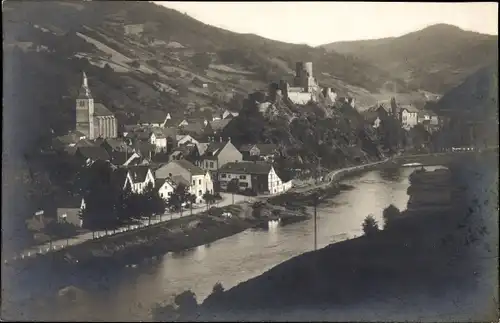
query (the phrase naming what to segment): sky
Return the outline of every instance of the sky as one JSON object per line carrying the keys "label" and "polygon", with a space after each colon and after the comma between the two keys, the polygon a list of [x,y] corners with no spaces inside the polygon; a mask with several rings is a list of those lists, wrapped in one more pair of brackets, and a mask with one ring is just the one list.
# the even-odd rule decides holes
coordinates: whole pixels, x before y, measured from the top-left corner
{"label": "sky", "polygon": [[492,2],[449,3],[359,2],[196,2],[154,1],[154,2],[179,11],[205,23],[239,33],[251,33],[275,40],[313,46],[339,41],[370,39],[399,36],[439,23],[455,25],[463,29],[494,35],[498,35],[498,3]]}

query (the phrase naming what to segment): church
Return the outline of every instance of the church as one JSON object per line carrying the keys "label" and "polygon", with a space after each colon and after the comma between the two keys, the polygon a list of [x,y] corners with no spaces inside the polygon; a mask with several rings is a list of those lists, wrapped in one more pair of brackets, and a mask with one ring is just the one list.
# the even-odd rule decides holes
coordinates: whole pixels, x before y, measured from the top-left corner
{"label": "church", "polygon": [[83,72],[83,82],[76,100],[76,131],[81,132],[87,139],[92,140],[99,138],[105,139],[108,138],[117,138],[117,130],[118,126],[116,118],[110,110],[100,103],[95,103],[88,85],[88,80],[85,72]]}

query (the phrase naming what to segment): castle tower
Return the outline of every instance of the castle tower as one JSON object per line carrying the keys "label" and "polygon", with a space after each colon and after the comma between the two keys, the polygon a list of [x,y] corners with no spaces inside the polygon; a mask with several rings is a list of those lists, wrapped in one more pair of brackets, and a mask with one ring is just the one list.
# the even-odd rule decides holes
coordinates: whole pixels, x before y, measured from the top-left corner
{"label": "castle tower", "polygon": [[313,62],[296,62],[296,76],[294,80],[294,86],[303,88],[305,92],[312,92],[316,87],[316,82],[313,76]]}
{"label": "castle tower", "polygon": [[79,94],[76,100],[76,130],[83,133],[89,139],[94,139],[95,135],[94,122],[94,101],[91,94],[88,84],[88,80],[85,72],[83,72],[83,78],[82,85],[80,89]]}

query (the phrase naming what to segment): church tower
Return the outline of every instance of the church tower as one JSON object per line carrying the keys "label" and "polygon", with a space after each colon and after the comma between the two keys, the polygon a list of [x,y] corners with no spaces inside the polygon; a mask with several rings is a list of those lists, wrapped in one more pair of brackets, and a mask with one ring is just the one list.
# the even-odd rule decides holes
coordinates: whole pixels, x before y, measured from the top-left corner
{"label": "church tower", "polygon": [[88,80],[85,72],[83,72],[83,81],[78,96],[76,100],[76,130],[84,134],[87,138],[92,140],[95,136],[94,121],[94,101],[91,94],[88,84]]}

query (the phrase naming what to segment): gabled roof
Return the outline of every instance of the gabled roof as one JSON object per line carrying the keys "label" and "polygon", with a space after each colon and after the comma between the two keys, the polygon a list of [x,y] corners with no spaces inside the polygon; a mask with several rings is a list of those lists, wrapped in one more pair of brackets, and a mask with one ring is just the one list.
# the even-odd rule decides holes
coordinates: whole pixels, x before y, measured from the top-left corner
{"label": "gabled roof", "polygon": [[191,186],[190,185],[189,181],[187,180],[183,177],[179,175],[175,175],[173,176],[172,176],[171,180],[175,187],[180,184],[182,184],[187,187]]}
{"label": "gabled roof", "polygon": [[151,131],[151,135],[154,134],[157,139],[162,139],[166,138],[165,132],[164,132],[162,128],[153,127]]}
{"label": "gabled roof", "polygon": [[205,126],[203,122],[195,122],[193,123],[189,123],[186,125],[181,126],[181,131],[188,133],[201,134],[204,132],[205,128]]}
{"label": "gabled roof", "polygon": [[102,147],[98,146],[83,146],[77,148],[77,153],[88,159],[94,160],[103,160],[105,161],[110,160],[110,157],[106,150]]}
{"label": "gabled roof", "polygon": [[405,106],[401,106],[400,109],[401,111],[406,109],[408,112],[415,113],[419,112],[419,111],[415,106],[411,105],[403,105]]}
{"label": "gabled roof", "polygon": [[254,144],[245,144],[241,146],[240,145],[239,151],[242,152],[251,152],[249,151],[257,145]]}
{"label": "gabled roof", "polygon": [[138,123],[141,124],[163,124],[165,121],[167,117],[167,112],[164,112],[156,110],[152,110],[144,113],[139,116],[139,120]]}
{"label": "gabled roof", "polygon": [[200,155],[204,155],[205,152],[209,145],[209,143],[197,143],[197,145],[198,151]]}
{"label": "gabled roof", "polygon": [[185,169],[191,173],[191,175],[204,175],[206,172],[204,170],[188,161],[183,159],[179,160],[172,161],[172,162],[177,164],[181,167]]}
{"label": "gabled roof", "polygon": [[267,144],[259,143],[255,145],[259,150],[261,155],[269,155],[273,154],[277,151],[278,147],[276,144]]}
{"label": "gabled roof", "polygon": [[114,115],[107,107],[100,103],[95,103],[94,106],[94,116],[114,116]]}
{"label": "gabled roof", "polygon": [[209,122],[210,125],[214,131],[221,131],[233,120],[231,119],[218,119],[220,120],[216,120]]}
{"label": "gabled roof", "polygon": [[112,150],[117,151],[131,151],[132,149],[127,145],[125,141],[121,139],[112,138],[108,138],[103,141],[103,142],[110,146]]}
{"label": "gabled roof", "polygon": [[138,166],[132,166],[128,168],[129,173],[131,178],[134,183],[142,183],[146,181],[147,175],[150,169],[149,166],[145,166],[142,165]]}
{"label": "gabled roof", "polygon": [[165,126],[166,127],[175,127],[175,128],[179,127],[180,123],[184,120],[185,120],[185,118],[177,117],[173,117],[172,115],[172,118],[166,121]]}
{"label": "gabled roof", "polygon": [[236,162],[228,163],[221,167],[219,171],[222,172],[240,174],[268,175],[272,168],[272,165],[268,163],[263,162],[259,162]]}
{"label": "gabled roof", "polygon": [[206,157],[217,157],[221,150],[226,146],[227,142],[211,142],[206,149],[204,155]]}

